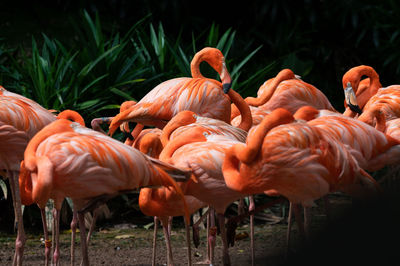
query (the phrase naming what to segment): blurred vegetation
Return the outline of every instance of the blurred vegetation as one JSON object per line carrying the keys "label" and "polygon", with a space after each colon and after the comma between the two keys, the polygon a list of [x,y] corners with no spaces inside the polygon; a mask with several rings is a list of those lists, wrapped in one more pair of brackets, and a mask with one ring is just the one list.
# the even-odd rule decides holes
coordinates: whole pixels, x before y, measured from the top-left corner
{"label": "blurred vegetation", "polygon": [[[283,68],[289,68],[325,93],[337,110],[343,111],[342,75],[351,67],[362,64],[373,66],[379,74],[383,85],[400,84],[397,77],[400,73],[400,20],[400,3],[396,1],[367,1],[343,0],[335,1],[313,0],[294,1],[282,0],[240,2],[203,1],[194,7],[192,2],[182,0],[166,1],[139,1],[119,0],[97,1],[32,1],[26,2],[17,0],[0,2],[0,84],[7,89],[24,95],[37,101],[46,108],[59,110],[72,109],[79,111],[88,123],[94,117],[115,115],[122,101],[133,99],[138,100],[159,83],[168,79],[181,76],[190,76],[190,61],[194,54],[205,46],[215,46],[223,51],[234,82],[232,87],[244,96],[254,95],[264,81],[274,76]],[[207,66],[201,65],[207,76],[218,77]]]}

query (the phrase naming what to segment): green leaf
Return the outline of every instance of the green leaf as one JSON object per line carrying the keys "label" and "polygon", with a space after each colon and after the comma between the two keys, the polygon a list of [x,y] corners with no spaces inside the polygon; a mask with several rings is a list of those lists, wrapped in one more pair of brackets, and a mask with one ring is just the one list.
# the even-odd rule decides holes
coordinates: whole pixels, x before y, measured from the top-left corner
{"label": "green leaf", "polygon": [[122,91],[114,87],[109,89],[111,90],[109,91],[113,92],[113,93],[123,97],[129,100],[135,100],[135,99],[125,92]]}

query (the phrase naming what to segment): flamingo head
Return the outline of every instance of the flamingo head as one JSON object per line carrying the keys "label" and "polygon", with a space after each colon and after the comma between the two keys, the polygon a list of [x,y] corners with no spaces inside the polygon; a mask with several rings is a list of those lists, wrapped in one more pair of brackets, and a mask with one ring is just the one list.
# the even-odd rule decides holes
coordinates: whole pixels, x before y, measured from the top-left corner
{"label": "flamingo head", "polygon": [[195,55],[192,61],[191,65],[193,78],[200,77],[193,74],[199,73],[197,70],[199,66],[200,62],[204,61],[208,63],[215,71],[217,71],[220,77],[224,92],[227,93],[231,87],[231,78],[226,66],[224,57],[222,53],[219,49],[211,47],[206,47],[201,50],[197,53]]}

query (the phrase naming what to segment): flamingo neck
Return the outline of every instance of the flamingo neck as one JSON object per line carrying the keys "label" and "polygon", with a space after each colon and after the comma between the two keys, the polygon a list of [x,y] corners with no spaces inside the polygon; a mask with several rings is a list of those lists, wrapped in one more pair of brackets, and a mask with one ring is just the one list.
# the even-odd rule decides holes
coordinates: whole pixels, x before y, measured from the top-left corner
{"label": "flamingo neck", "polygon": [[193,129],[183,133],[177,138],[170,141],[168,143],[164,148],[160,154],[159,158],[162,162],[163,161],[169,162],[171,159],[175,151],[181,147],[188,144],[196,142],[203,142],[207,141],[206,135],[207,135],[205,131],[201,129],[197,128]]}
{"label": "flamingo neck", "polygon": [[242,118],[240,123],[238,126],[238,128],[248,131],[252,126],[253,120],[252,122],[252,117],[251,112],[249,106],[242,97],[238,93],[231,89],[230,89],[228,93],[228,95],[230,98],[232,102],[238,109]]}
{"label": "flamingo neck", "polygon": [[261,96],[256,98],[254,97],[247,97],[245,101],[250,105],[255,106],[259,106],[265,104],[272,97],[276,90],[279,84],[283,81],[291,79],[294,79],[295,77],[294,73],[289,69],[285,69],[281,71],[280,71],[276,77],[270,82],[267,90]]}
{"label": "flamingo neck", "polygon": [[236,151],[236,155],[238,159],[244,163],[249,163],[253,161],[259,153],[263,142],[264,138],[271,129],[279,125],[293,122],[294,118],[291,113],[287,110],[282,108],[277,108],[263,119],[263,120],[248,136],[246,142],[247,146],[236,146],[241,149]]}
{"label": "flamingo neck", "polygon": [[57,115],[57,119],[65,119],[70,120],[74,122],[76,122],[83,126],[85,126],[85,123],[83,118],[78,112],[71,110],[65,110],[63,111]]}

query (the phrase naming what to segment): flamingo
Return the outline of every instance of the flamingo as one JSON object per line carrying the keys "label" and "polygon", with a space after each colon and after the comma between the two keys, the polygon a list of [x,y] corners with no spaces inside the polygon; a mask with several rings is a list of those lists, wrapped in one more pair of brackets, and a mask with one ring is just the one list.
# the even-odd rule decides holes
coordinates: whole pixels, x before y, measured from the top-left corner
{"label": "flamingo", "polygon": [[[377,93],[382,86],[379,79],[379,76],[375,70],[370,66],[365,65],[361,65],[352,68],[346,72],[343,76],[342,81],[343,88],[345,93],[345,105],[346,109],[343,114],[346,116],[355,117],[356,115],[361,113],[364,107],[371,97]],[[368,78],[361,79],[364,75]]]}
{"label": "flamingo", "polygon": [[[225,231],[225,222],[224,213],[228,205],[238,199],[243,197],[244,195],[228,188],[223,180],[222,171],[222,163],[227,149],[233,145],[242,142],[222,135],[209,133],[207,129],[200,127],[195,127],[184,132],[178,136],[180,137],[169,141],[160,154],[160,160],[170,163],[179,167],[190,168],[192,171],[192,179],[182,185],[182,189],[186,195],[191,195],[210,206],[214,209],[217,215],[221,231],[221,235],[223,246],[223,265],[230,265],[230,261],[226,236]],[[211,240],[210,255],[211,264],[213,263],[214,245],[214,235],[210,229]],[[212,224],[214,219],[211,219]]]}
{"label": "flamingo", "polygon": [[[189,110],[193,111],[199,115],[218,119],[230,123],[231,101],[243,112],[250,112],[249,108],[240,95],[231,89],[231,78],[227,70],[224,57],[219,49],[207,47],[197,53],[192,60],[191,65],[192,78],[185,77],[168,80],[155,87],[136,104],[115,116],[110,125],[110,129],[109,134],[112,135],[121,123],[131,121],[145,125],[163,128],[170,119],[179,112],[185,110]],[[219,74],[221,82],[203,77],[200,72],[199,64],[204,61],[211,65]]]}
{"label": "flamingo", "polygon": [[[156,242],[157,224],[159,219],[162,225],[167,248],[167,265],[173,265],[172,251],[170,241],[170,233],[168,229],[169,217],[180,216],[184,216],[184,212],[183,203],[179,195],[176,191],[165,188],[142,188],[139,195],[139,207],[144,214],[148,216],[154,216],[154,229],[153,246],[152,265],[155,265]],[[186,203],[188,207],[188,211],[190,215],[206,205],[205,203],[192,196],[184,195]],[[188,265],[192,265],[191,256],[189,222],[185,219],[186,242],[188,255]]]}
{"label": "flamingo", "polygon": [[[188,172],[149,157],[139,151],[101,133],[81,126],[77,123],[61,118],[45,127],[32,138],[25,151],[20,176],[21,199],[25,206],[36,202],[42,210],[50,198],[54,199],[57,220],[59,224],[59,212],[62,202],[65,197],[71,198],[77,211],[80,228],[81,239],[86,239],[83,215],[88,204],[102,199],[106,199],[128,190],[154,185],[173,186],[183,198],[180,188],[171,177],[183,181],[187,177]],[[81,241],[81,248],[84,266],[89,264],[86,241]],[[56,226],[56,251],[59,247],[58,232],[59,226]],[[47,239],[46,229],[44,231]],[[44,229],[46,225],[44,220]]]}
{"label": "flamingo", "polygon": [[0,169],[5,169],[10,183],[15,217],[15,221],[17,225],[17,235],[15,245],[15,254],[13,260],[13,265],[22,265],[24,246],[26,239],[24,230],[22,212],[19,187],[17,183],[20,169],[20,163],[23,158],[24,151],[30,139],[40,130],[46,125],[55,120],[56,116],[32,100],[18,94],[6,90],[4,87],[0,86]]}
{"label": "flamingo", "polygon": [[[318,109],[326,109],[335,111],[328,99],[322,92],[312,85],[303,81],[289,69],[283,69],[278,73],[276,77],[268,80],[260,87],[257,93],[258,97],[248,97],[244,100],[250,105],[266,111],[271,111],[277,108],[284,108],[293,113],[302,106],[309,105],[313,106]],[[232,108],[231,120],[235,118],[238,114],[238,110],[236,108]],[[255,112],[256,108],[252,110]]]}
{"label": "flamingo", "polygon": [[[191,111],[181,111],[169,121],[162,131],[161,136],[157,139],[158,135],[153,137],[152,134],[147,134],[142,137],[141,138],[142,132],[134,143],[140,142],[141,151],[149,150],[146,146],[160,147],[159,146],[158,142],[162,142],[166,147],[170,141],[171,142],[182,139],[185,139],[187,132],[200,130],[206,132],[210,135],[219,136],[224,136],[225,138],[240,141],[245,141],[247,134],[246,130],[234,127],[223,121],[206,117],[199,116]],[[167,222],[166,216],[182,216],[182,209],[171,199],[165,200],[166,195],[160,200],[159,194],[165,195],[165,189],[152,190],[153,192],[149,190],[141,190],[141,194],[146,192],[146,197],[144,197],[142,201],[139,196],[139,205],[143,204],[147,208],[141,211],[147,215],[161,217],[165,217],[161,219],[164,229]],[[189,206],[189,212],[192,213],[205,205],[205,203],[189,195],[185,195]],[[169,242],[167,242],[168,260],[172,262],[172,255]],[[153,203],[157,206],[165,206],[161,209],[153,208]],[[188,236],[188,227],[186,223],[186,230]],[[248,116],[244,116],[248,119],[252,119]],[[153,252],[153,264],[155,258]],[[190,251],[189,253],[189,262],[190,260]],[[169,191],[170,194],[175,192]],[[166,239],[169,235],[165,235]],[[190,250],[190,246],[188,246],[188,250]],[[154,148],[150,150],[156,150]]]}
{"label": "flamingo", "polygon": [[[323,131],[323,134],[343,143],[350,148],[353,155],[357,160],[360,167],[368,171],[377,171],[385,166],[398,163],[398,158],[400,150],[400,142],[377,129],[356,119],[338,113],[325,110],[321,111],[311,107],[303,107],[293,116],[299,119],[308,120],[307,124],[314,126]],[[385,119],[383,113],[375,112],[375,116],[379,123],[381,129],[385,126]]]}
{"label": "flamingo", "polygon": [[237,144],[227,150],[223,166],[223,173],[227,186],[239,192],[247,194],[271,193],[283,195],[291,202],[295,204],[301,204],[306,207],[312,205],[313,201],[333,191],[342,191],[356,197],[360,197],[377,194],[379,190],[378,184],[359,166],[357,161],[345,145],[321,131],[319,128],[311,126],[307,123],[290,123],[295,119],[289,111],[280,108],[271,112],[271,114],[265,117],[262,123],[249,132],[246,144]]}

